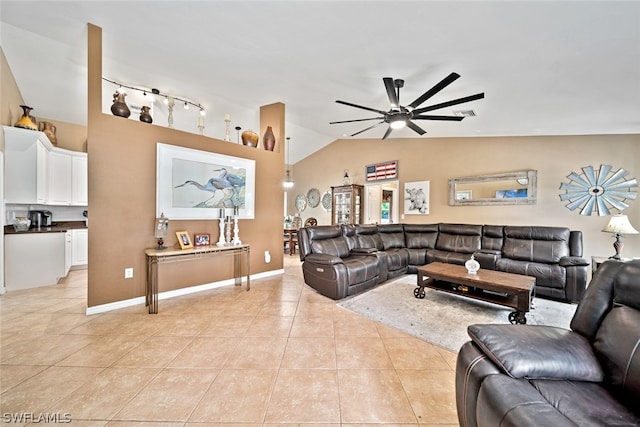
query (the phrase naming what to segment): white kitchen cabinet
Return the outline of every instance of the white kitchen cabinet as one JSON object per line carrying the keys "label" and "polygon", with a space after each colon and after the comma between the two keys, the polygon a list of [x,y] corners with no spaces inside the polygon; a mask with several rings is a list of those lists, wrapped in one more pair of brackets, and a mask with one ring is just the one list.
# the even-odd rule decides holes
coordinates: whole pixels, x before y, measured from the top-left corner
{"label": "white kitchen cabinet", "polygon": [[47,232],[45,233],[17,233],[4,235],[5,251],[5,284],[8,291],[58,284],[58,279],[65,276],[65,254],[66,232]]}
{"label": "white kitchen cabinet", "polygon": [[71,158],[71,180],[72,184],[71,193],[71,205],[80,206],[88,206],[88,162],[86,153],[74,153]]}
{"label": "white kitchen cabinet", "polygon": [[71,247],[72,248],[71,267],[84,266],[88,264],[88,229],[71,229],[72,236],[72,240]]}
{"label": "white kitchen cabinet", "polygon": [[37,154],[36,155],[36,199],[38,204],[48,204],[50,192],[49,171],[49,152],[45,146],[41,141],[38,141],[36,145]]}
{"label": "white kitchen cabinet", "polygon": [[43,132],[3,126],[5,141],[5,203],[12,204],[68,205],[83,206],[88,205],[87,187],[87,154],[54,147]]}
{"label": "white kitchen cabinet", "polygon": [[71,268],[72,264],[73,254],[73,234],[71,230],[67,230],[65,234],[65,259],[64,276],[66,276]]}
{"label": "white kitchen cabinet", "polygon": [[49,150],[52,146],[44,133],[4,126],[5,160],[5,202],[23,204],[47,204],[49,199],[49,171],[48,166]]}
{"label": "white kitchen cabinet", "polygon": [[49,180],[50,184],[49,191],[49,204],[54,205],[71,205],[71,190],[72,186],[71,177],[72,177],[71,168],[72,163],[70,154],[54,151],[49,152]]}

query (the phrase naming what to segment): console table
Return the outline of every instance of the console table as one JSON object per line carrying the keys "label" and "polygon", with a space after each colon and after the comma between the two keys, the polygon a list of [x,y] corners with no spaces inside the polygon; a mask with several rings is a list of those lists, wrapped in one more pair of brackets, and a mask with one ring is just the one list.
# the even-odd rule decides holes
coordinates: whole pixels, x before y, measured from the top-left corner
{"label": "console table", "polygon": [[145,253],[147,264],[146,295],[146,304],[149,308],[149,314],[157,314],[158,310],[158,263],[164,263],[203,259],[224,255],[234,257],[234,272],[235,286],[240,286],[242,283],[242,260],[243,254],[246,261],[246,277],[247,291],[250,291],[250,245],[246,244],[240,245],[218,246],[208,246],[182,250],[169,248],[160,250],[154,248],[146,249]]}

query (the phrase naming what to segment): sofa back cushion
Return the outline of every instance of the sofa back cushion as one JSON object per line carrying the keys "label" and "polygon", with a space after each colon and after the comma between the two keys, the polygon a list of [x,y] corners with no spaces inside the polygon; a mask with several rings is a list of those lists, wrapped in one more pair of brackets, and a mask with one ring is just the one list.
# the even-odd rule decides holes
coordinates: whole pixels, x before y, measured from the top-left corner
{"label": "sofa back cushion", "polygon": [[495,225],[483,225],[482,244],[482,249],[491,250],[495,250],[499,251],[502,249],[504,237],[504,227]]}
{"label": "sofa back cushion", "polygon": [[378,230],[384,250],[396,248],[405,248],[405,241],[404,232],[402,224],[385,224],[378,226]]}
{"label": "sofa back cushion", "polygon": [[504,257],[519,260],[543,263],[558,263],[560,259],[570,255],[569,244],[570,232],[569,228],[557,227],[523,226],[504,226],[505,239],[502,251]]}
{"label": "sofa back cushion", "polygon": [[317,226],[315,227],[309,227],[305,228],[309,240],[312,253],[322,253],[340,257],[346,257],[351,253],[346,239],[342,234],[342,228],[339,226]]}
{"label": "sofa back cushion", "polygon": [[603,319],[593,342],[593,346],[605,372],[605,381],[615,387],[620,394],[636,405],[640,398],[640,336],[640,281],[640,261],[633,261],[621,266],[616,275],[613,284],[613,306]]}
{"label": "sofa back cushion", "polygon": [[378,227],[375,225],[355,225],[354,227],[356,232],[358,244],[358,248],[374,248],[378,250],[382,250],[383,246],[382,241],[378,232]]}
{"label": "sofa back cushion", "polygon": [[404,224],[405,242],[406,247],[410,249],[434,249],[438,234],[438,224]]}
{"label": "sofa back cushion", "polygon": [[350,250],[354,249],[359,247],[358,240],[356,232],[355,225],[351,224],[342,224],[342,231],[343,235],[346,239]]}
{"label": "sofa back cushion", "polygon": [[440,224],[439,228],[439,232],[435,248],[439,250],[460,253],[472,253],[481,250],[482,229],[482,225],[452,224]]}

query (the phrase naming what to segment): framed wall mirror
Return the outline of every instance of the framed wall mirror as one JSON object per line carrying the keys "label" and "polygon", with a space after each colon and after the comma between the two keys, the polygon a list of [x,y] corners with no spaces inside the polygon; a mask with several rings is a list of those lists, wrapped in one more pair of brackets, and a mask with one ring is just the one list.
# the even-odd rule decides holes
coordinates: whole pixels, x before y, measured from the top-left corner
{"label": "framed wall mirror", "polygon": [[454,206],[487,205],[506,205],[535,204],[537,200],[537,170],[532,170],[454,178],[449,179],[449,205]]}

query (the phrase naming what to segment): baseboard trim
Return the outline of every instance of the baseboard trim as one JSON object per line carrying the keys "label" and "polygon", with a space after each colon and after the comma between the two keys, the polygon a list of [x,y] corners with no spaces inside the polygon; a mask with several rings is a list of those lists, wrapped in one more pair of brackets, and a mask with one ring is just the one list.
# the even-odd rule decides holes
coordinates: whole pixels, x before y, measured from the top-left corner
{"label": "baseboard trim", "polygon": [[[162,300],[184,295],[195,293],[235,284],[235,279],[227,279],[225,280],[168,291],[162,292],[158,294],[158,300]],[[146,297],[143,296],[134,298],[95,306],[87,307],[86,311],[86,315],[91,315],[98,314],[146,303]],[[284,269],[280,269],[259,273],[254,275],[250,275],[250,279],[252,280],[274,276],[284,274]],[[245,286],[247,280],[243,280],[242,286]]]}

